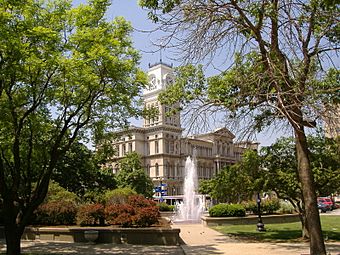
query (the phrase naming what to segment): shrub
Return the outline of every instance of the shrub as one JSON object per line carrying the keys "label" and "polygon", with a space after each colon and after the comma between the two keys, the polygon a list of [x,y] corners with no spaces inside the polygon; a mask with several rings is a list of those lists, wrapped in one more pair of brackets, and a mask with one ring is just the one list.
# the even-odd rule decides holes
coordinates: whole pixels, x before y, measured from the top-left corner
{"label": "shrub", "polygon": [[247,212],[253,213],[256,214],[258,210],[257,207],[257,203],[254,201],[246,201],[248,202],[243,202],[242,204]]}
{"label": "shrub", "polygon": [[150,206],[152,207],[148,207],[138,208],[134,217],[133,218],[134,224],[139,227],[147,227],[152,225],[158,222],[159,215],[159,211],[158,207],[154,206]]}
{"label": "shrub", "polygon": [[281,202],[280,200],[280,210],[279,208],[278,213],[287,214],[291,214],[295,212],[295,210],[293,206],[290,202],[287,202],[282,200]]}
{"label": "shrub", "polygon": [[[261,214],[272,214],[280,209],[280,204],[279,199],[266,199],[261,201]],[[258,214],[258,210],[257,203],[254,201],[250,201],[243,203],[243,204],[247,212],[248,211],[254,214]]]}
{"label": "shrub", "polygon": [[120,188],[116,189],[107,191],[104,195],[104,201],[106,205],[119,204],[123,204],[128,202],[128,200],[129,196],[138,194],[132,189],[128,188]]}
{"label": "shrub", "polygon": [[278,199],[265,199],[267,200],[263,200],[262,204],[261,202],[261,207],[264,208],[260,211],[264,210],[262,211],[267,214],[272,214],[278,210],[280,209],[280,203]]}
{"label": "shrub", "polygon": [[123,227],[133,227],[131,226],[140,227],[144,227],[152,225],[158,222],[159,213],[159,209],[154,201],[147,199],[140,195],[134,195],[129,197],[127,203],[123,204],[118,204],[108,205],[105,209],[105,218],[108,224],[115,225],[119,225]]}
{"label": "shrub", "polygon": [[157,205],[159,209],[159,211],[163,212],[168,211],[173,211],[175,210],[175,206],[173,205],[168,205],[167,203],[163,202],[159,203]]}
{"label": "shrub", "polygon": [[133,225],[134,221],[133,217],[135,214],[135,208],[133,208],[133,206],[126,204],[113,204],[115,205],[110,205],[105,208],[105,218],[107,223],[111,225],[119,225],[123,227],[130,227]]}
{"label": "shrub", "polygon": [[51,202],[45,203],[39,206],[35,212],[35,218],[34,222],[35,224],[46,225],[70,225],[75,224],[75,222],[77,211],[76,205],[72,202],[68,201],[53,201]]}
{"label": "shrub", "polygon": [[59,201],[63,201],[76,202],[80,199],[78,197],[76,194],[69,191],[60,186],[58,183],[51,181],[49,185],[48,191],[47,195],[45,199],[45,202]]}
{"label": "shrub", "polygon": [[90,190],[85,192],[81,199],[83,203],[89,203],[87,204],[93,203],[98,204],[96,203],[105,204],[105,200],[102,194],[103,193],[96,189],[92,190]]}
{"label": "shrub", "polygon": [[209,215],[212,217],[241,217],[245,216],[245,207],[240,204],[219,204],[214,206],[209,209]]}
{"label": "shrub", "polygon": [[97,225],[104,225],[104,206],[101,204],[96,203],[98,204],[89,204],[83,205],[78,208],[77,217],[77,223],[82,226]]}
{"label": "shrub", "polygon": [[138,208],[149,207],[156,206],[156,202],[150,199],[146,199],[144,196],[140,195],[133,195],[128,197],[128,204],[132,205],[133,207]]}

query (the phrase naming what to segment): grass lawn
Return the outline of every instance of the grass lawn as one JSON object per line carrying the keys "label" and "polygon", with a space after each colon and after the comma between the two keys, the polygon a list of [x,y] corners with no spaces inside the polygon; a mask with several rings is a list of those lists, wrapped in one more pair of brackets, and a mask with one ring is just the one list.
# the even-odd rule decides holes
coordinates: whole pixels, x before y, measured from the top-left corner
{"label": "grass lawn", "polygon": [[[301,225],[300,221],[295,223],[268,224],[265,225],[266,232],[260,232],[256,231],[256,225],[228,225],[212,227],[214,229],[224,234],[237,238],[254,241],[254,240],[263,241],[279,241],[292,242],[301,241]],[[321,220],[322,228],[325,240],[340,241],[340,216],[331,215],[329,216],[321,216]]]}

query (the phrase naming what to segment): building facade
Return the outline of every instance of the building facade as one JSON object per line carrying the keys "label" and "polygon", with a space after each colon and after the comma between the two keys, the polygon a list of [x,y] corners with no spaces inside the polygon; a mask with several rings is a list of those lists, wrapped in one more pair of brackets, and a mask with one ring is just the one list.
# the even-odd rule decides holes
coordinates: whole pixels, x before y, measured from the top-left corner
{"label": "building facade", "polygon": [[327,108],[328,116],[324,118],[324,125],[325,135],[326,137],[335,139],[335,138],[339,139],[340,135],[340,104],[335,104],[337,105],[329,106]]}
{"label": "building facade", "polygon": [[199,179],[209,179],[215,176],[224,166],[234,164],[241,159],[243,152],[248,148],[257,149],[258,144],[249,142],[236,143],[232,142],[235,137],[228,129],[224,128],[217,129],[209,133],[196,135],[187,137],[182,137],[183,130],[181,126],[180,113],[171,113],[171,106],[161,105],[158,99],[158,94],[172,84],[174,80],[173,70],[171,66],[163,63],[158,63],[151,66],[148,72],[149,84],[148,88],[143,91],[143,99],[146,108],[154,108],[158,109],[158,115],[143,120],[143,127],[137,127],[131,126],[129,130],[116,133],[119,138],[112,143],[117,152],[112,163],[113,172],[118,172],[118,166],[117,162],[129,152],[136,152],[141,155],[145,170],[152,179],[156,187],[161,184],[165,187],[167,196],[177,196],[183,194],[183,186],[185,174],[184,166],[187,157],[193,155],[194,150],[196,151],[197,163],[197,173]]}

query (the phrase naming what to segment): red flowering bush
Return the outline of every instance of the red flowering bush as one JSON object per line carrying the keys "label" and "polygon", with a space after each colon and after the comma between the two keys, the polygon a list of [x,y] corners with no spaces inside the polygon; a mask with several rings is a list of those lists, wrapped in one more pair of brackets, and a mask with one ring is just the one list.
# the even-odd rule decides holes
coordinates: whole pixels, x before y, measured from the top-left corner
{"label": "red flowering bush", "polygon": [[46,225],[70,225],[75,224],[75,222],[77,211],[77,209],[76,204],[70,201],[52,201],[43,204],[39,206],[35,212],[35,218],[34,222],[35,224]]}
{"label": "red flowering bush", "polygon": [[135,210],[131,205],[125,204],[114,204],[116,205],[111,205],[106,207],[105,210],[105,218],[107,223],[111,225],[120,225],[124,227],[130,227],[132,226],[134,222],[133,217],[135,214]]}
{"label": "red flowering bush", "polygon": [[152,225],[158,222],[159,214],[159,208],[155,206],[150,207],[138,208],[135,216],[134,217],[134,224],[139,227],[147,227]]}
{"label": "red flowering bush", "polygon": [[158,222],[159,213],[159,209],[154,201],[147,199],[142,196],[138,195],[133,195],[135,196],[130,196],[126,204],[117,204],[105,207],[105,218],[108,224],[117,225],[124,227],[133,227],[131,226],[140,227],[144,227],[152,225]]}
{"label": "red flowering bush", "polygon": [[87,204],[83,205],[78,208],[77,217],[77,223],[82,226],[97,225],[104,225],[104,220],[105,216],[104,211],[104,206],[101,204],[96,203],[98,204]]}
{"label": "red flowering bush", "polygon": [[149,207],[156,206],[156,202],[150,199],[146,199],[144,196],[140,195],[133,195],[128,197],[128,202],[126,202],[134,207],[138,208]]}

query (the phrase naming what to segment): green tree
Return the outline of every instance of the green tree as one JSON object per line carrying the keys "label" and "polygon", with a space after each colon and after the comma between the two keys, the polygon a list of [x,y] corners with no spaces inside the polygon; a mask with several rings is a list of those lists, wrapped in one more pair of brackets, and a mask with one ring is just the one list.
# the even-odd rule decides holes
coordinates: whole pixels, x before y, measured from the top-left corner
{"label": "green tree", "polygon": [[[296,150],[293,138],[282,138],[272,145],[268,147],[264,147],[261,151],[262,165],[264,171],[262,176],[266,181],[264,187],[265,190],[274,191],[278,197],[289,201],[300,214],[301,224],[302,222],[303,235],[305,235],[307,222],[306,215],[304,211],[302,189],[297,177],[298,174],[296,158]],[[308,136],[308,141],[310,145],[311,154],[310,154],[312,170],[314,176],[316,191],[319,196],[324,195],[328,196],[337,191],[340,184],[340,167],[339,169],[340,161],[337,153],[336,142],[333,140],[318,135],[316,136]]]}
{"label": "green tree", "polygon": [[126,126],[129,118],[139,114],[137,99],[145,82],[145,76],[137,67],[139,55],[133,47],[130,39],[131,25],[122,18],[107,22],[104,17],[110,1],[103,0],[92,0],[87,4],[73,8],[70,0],[45,1],[20,1],[0,0],[0,106],[1,110],[0,125],[0,192],[3,203],[4,224],[8,255],[20,254],[20,239],[26,225],[30,222],[33,212],[44,200],[52,174],[62,156],[68,151],[73,142],[91,137],[96,141],[109,131]]}
{"label": "green tree", "polygon": [[[239,163],[224,169],[213,179],[204,181],[199,190],[205,194],[209,194],[213,198],[217,199],[221,202],[238,202],[249,199],[257,192],[275,192],[278,198],[286,200],[290,202],[297,212],[299,212],[304,237],[306,230],[306,220],[304,210],[301,187],[297,177],[298,174],[294,139],[290,138],[281,138],[272,145],[267,147],[263,147],[259,153],[252,151],[247,151]],[[318,135],[316,136],[308,136],[308,141],[310,145],[311,155],[311,162],[313,174],[316,181],[316,191],[319,196],[328,196],[334,193],[338,192],[340,184],[340,161],[337,151],[337,144],[335,140],[326,138]]]}
{"label": "green tree", "polygon": [[255,151],[251,150],[247,150],[244,154],[241,162],[232,166],[228,166],[220,171],[214,178],[200,183],[199,191],[205,194],[209,194],[211,198],[216,199],[220,202],[235,203],[239,203],[243,201],[246,201],[252,198],[256,192],[263,191],[264,180],[261,176],[261,170],[260,166],[261,160]]}
{"label": "green tree", "polygon": [[116,176],[117,185],[121,188],[128,187],[136,191],[137,193],[151,198],[153,194],[153,184],[151,179],[146,173],[142,165],[140,156],[135,152],[131,152],[126,155],[119,163],[119,168],[118,172]]}
{"label": "green tree", "polygon": [[165,1],[141,0],[140,5],[150,10],[149,17],[160,24],[160,28],[168,33],[167,42],[180,50],[185,61],[198,60],[224,52],[228,61],[232,56],[236,59],[229,69],[206,81],[197,76],[197,71],[186,72],[176,83],[162,102],[167,104],[179,100],[183,102],[202,101],[204,106],[213,105],[225,110],[232,119],[241,119],[248,124],[246,129],[260,131],[278,122],[283,122],[291,127],[294,132],[298,166],[298,177],[301,183],[305,210],[310,238],[310,254],[326,255],[317,205],[314,181],[309,158],[308,145],[305,132],[305,127],[315,127],[315,120],[323,114],[325,105],[339,103],[339,70],[332,68],[332,61],[327,61],[329,55],[340,49],[337,40],[330,40],[330,35],[338,30],[339,6],[331,1],[316,0],[297,2],[272,0],[256,1],[237,1],[233,0],[217,1],[171,0]]}
{"label": "green tree", "polygon": [[52,176],[52,179],[67,190],[76,194],[80,197],[83,197],[86,192],[96,191],[97,192],[102,192],[108,189],[114,189],[116,186],[116,182],[113,173],[102,168],[99,163],[95,152],[93,152],[81,143],[76,142],[71,145],[69,150],[61,157],[56,166]]}

